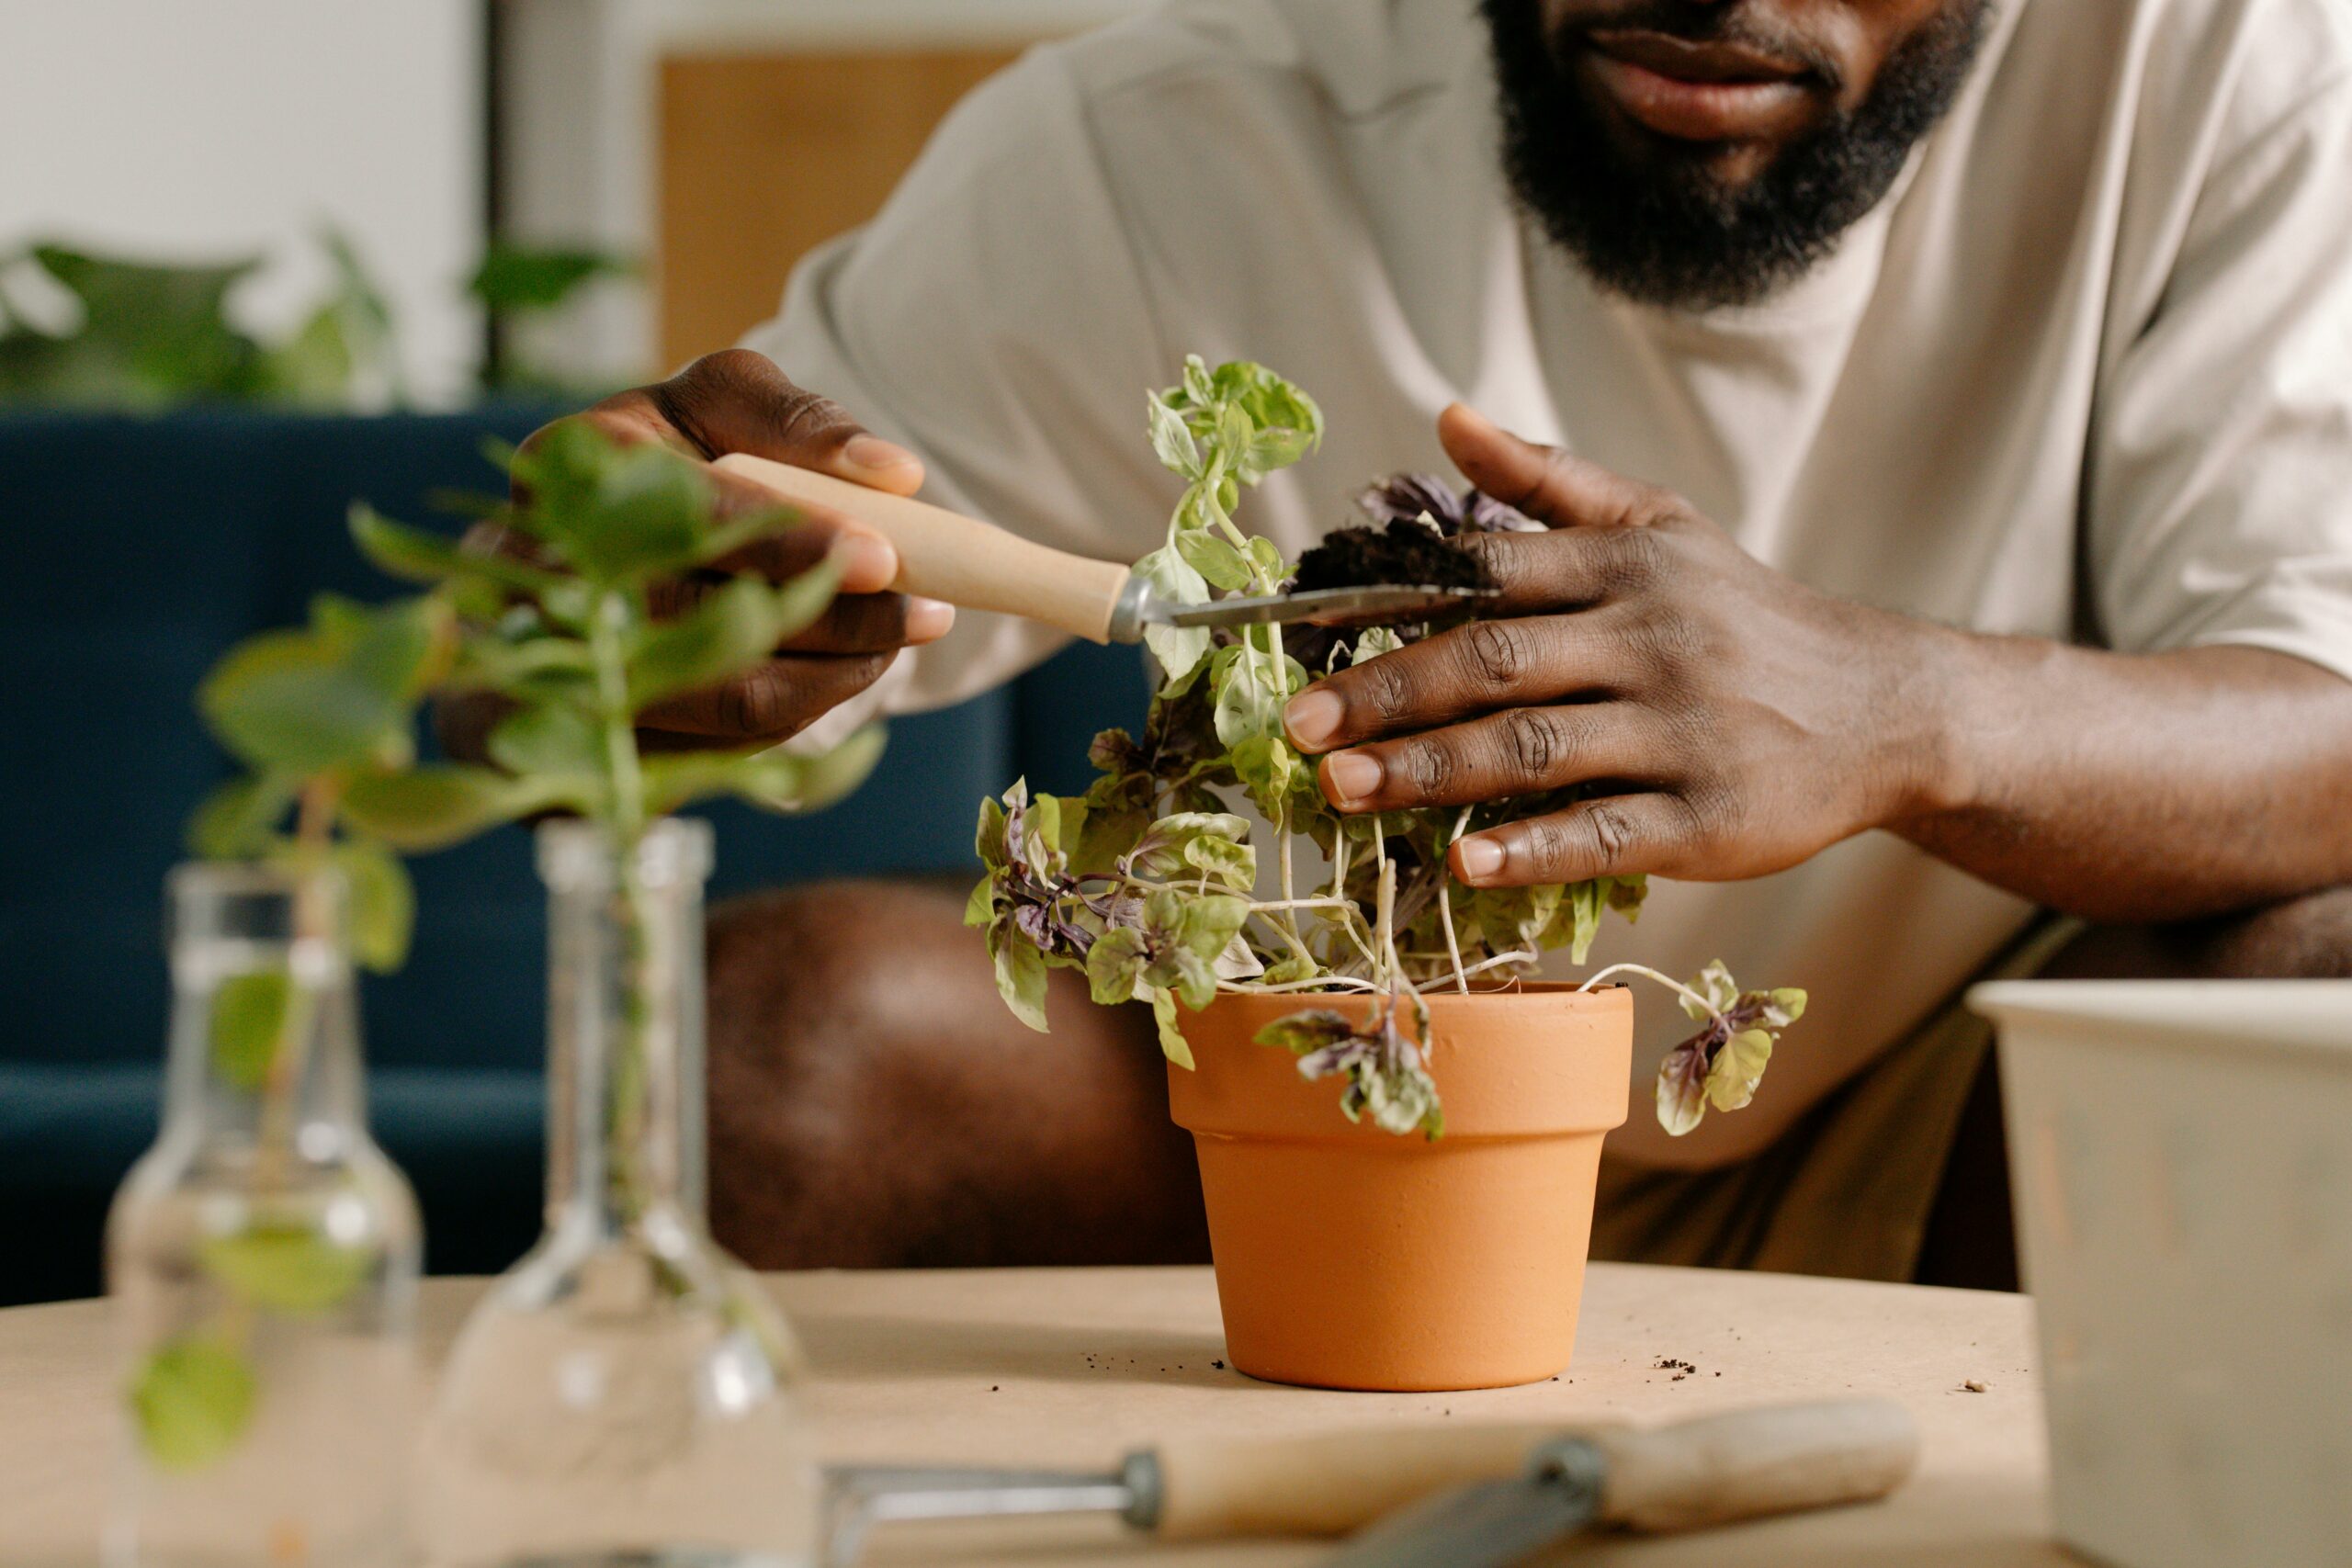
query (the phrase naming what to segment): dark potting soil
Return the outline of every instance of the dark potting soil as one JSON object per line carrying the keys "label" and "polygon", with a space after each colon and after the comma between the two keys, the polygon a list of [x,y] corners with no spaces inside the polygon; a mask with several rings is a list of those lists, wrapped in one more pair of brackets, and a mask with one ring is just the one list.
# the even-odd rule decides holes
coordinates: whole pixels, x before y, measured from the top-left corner
{"label": "dark potting soil", "polygon": [[1483,559],[1416,520],[1396,519],[1381,528],[1360,526],[1334,531],[1299,558],[1294,588],[1302,591],[1379,584],[1426,585],[1442,588],[1489,589],[1495,585]]}

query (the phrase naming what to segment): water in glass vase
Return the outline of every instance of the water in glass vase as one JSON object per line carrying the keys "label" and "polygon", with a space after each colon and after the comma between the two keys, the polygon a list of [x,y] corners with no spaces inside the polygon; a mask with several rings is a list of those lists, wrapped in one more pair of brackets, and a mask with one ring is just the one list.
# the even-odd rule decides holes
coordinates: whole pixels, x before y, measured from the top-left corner
{"label": "water in glass vase", "polygon": [[125,1351],[122,1443],[105,1541],[113,1568],[369,1567],[404,1562],[410,1540],[405,1508],[418,1396],[413,1332],[421,1234],[410,1189],[366,1133],[356,1021],[340,880],[241,864],[182,866],[171,880],[173,1019],[162,1134],[118,1192],[107,1232],[108,1278]]}
{"label": "water in glass vase", "polygon": [[540,829],[539,866],[550,890],[549,1166],[548,1229],[530,1255],[492,1285],[457,1340],[428,1427],[423,1503],[427,1555],[454,1568],[534,1563],[802,1564],[811,1559],[818,1526],[814,1454],[791,1392],[797,1359],[783,1319],[760,1286],[709,1240],[704,1224],[701,891],[710,855],[707,825],[665,819],[620,853],[596,825],[562,821]]}

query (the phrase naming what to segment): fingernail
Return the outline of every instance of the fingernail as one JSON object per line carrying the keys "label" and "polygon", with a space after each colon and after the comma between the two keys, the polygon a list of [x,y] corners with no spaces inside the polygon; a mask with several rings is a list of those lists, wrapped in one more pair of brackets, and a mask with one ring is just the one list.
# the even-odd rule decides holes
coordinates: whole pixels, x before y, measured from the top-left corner
{"label": "fingernail", "polygon": [[908,599],[904,625],[906,640],[910,644],[933,641],[944,635],[954,626],[956,608],[946,602],[917,596]]}
{"label": "fingernail", "polygon": [[1339,730],[1344,709],[1340,699],[1328,691],[1317,689],[1302,693],[1286,705],[1283,716],[1284,728],[1296,746],[1309,752],[1325,750]]}
{"label": "fingernail", "polygon": [[1501,871],[1506,856],[1502,846],[1487,839],[1474,837],[1459,840],[1454,852],[1462,874],[1467,880],[1476,881],[1493,876]]}
{"label": "fingernail", "polygon": [[1342,801],[1352,802],[1366,798],[1380,787],[1385,771],[1373,755],[1359,751],[1343,751],[1330,755],[1324,762],[1325,777],[1329,786]]}
{"label": "fingernail", "polygon": [[860,434],[848,440],[842,451],[842,459],[850,466],[872,474],[919,465],[920,459],[904,448],[871,434]]}
{"label": "fingernail", "polygon": [[850,592],[874,592],[887,589],[895,579],[900,567],[895,550],[887,541],[869,534],[847,533],[835,542],[830,554],[841,571],[840,591]]}
{"label": "fingernail", "polygon": [[1472,434],[1484,434],[1498,433],[1498,427],[1480,411],[1466,403],[1458,401],[1450,405],[1442,416],[1444,421],[1451,422],[1458,427],[1466,426]]}

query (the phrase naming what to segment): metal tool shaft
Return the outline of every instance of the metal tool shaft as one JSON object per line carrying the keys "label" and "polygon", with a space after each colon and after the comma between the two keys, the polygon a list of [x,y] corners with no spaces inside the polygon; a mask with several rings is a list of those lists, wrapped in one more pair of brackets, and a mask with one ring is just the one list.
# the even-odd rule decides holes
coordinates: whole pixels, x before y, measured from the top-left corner
{"label": "metal tool shaft", "polygon": [[1086,1513],[1113,1514],[1133,1528],[1149,1529],[1158,1518],[1160,1492],[1159,1468],[1152,1455],[1147,1451],[1129,1455],[1115,1473],[954,1467],[841,1466],[825,1472],[825,1568],[851,1568],[874,1526],[884,1523]]}

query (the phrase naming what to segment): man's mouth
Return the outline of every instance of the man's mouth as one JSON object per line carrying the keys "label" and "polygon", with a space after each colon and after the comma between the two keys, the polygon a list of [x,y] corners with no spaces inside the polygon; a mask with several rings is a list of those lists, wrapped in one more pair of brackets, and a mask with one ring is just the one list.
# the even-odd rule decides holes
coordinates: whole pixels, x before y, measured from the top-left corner
{"label": "man's mouth", "polygon": [[1574,65],[1611,103],[1637,123],[1661,135],[1695,141],[1736,141],[1776,138],[1802,127],[1813,108],[1812,73],[1806,64],[1730,42],[1694,42],[1647,29],[1598,28],[1586,34]]}

